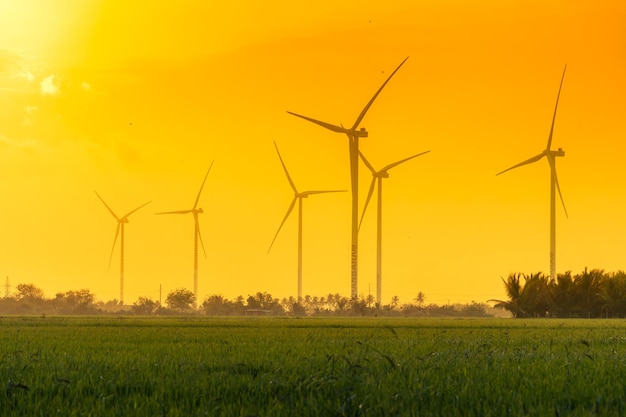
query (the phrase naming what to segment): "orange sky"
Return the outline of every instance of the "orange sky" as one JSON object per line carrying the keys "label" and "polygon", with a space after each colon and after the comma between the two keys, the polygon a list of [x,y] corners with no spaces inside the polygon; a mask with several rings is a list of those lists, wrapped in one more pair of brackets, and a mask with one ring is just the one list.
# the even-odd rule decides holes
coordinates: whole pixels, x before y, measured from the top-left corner
{"label": "orange sky", "polygon": [[[387,76],[406,56],[410,57],[381,94],[361,124],[371,135],[361,141],[361,149],[376,168],[425,150],[432,151],[391,171],[384,187],[383,254],[383,301],[397,294],[404,303],[424,291],[428,302],[483,301],[504,296],[500,279],[512,272],[549,272],[549,167],[545,161],[495,177],[496,173],[544,150],[563,65],[568,64],[552,143],[567,153],[556,164],[569,218],[557,210],[557,270],[580,272],[584,267],[623,270],[624,235],[626,128],[626,4],[622,1],[514,1],[510,2],[404,1],[365,7],[358,2],[319,1],[309,5],[275,1],[211,4],[205,1],[157,2],[146,9],[142,1],[10,0],[0,3],[0,276],[13,284],[34,282],[51,297],[57,292],[89,287],[101,301],[119,297],[118,245],[109,271],[108,262],[116,224],[93,192],[97,191],[120,216],[149,200],[153,202],[132,215],[126,229],[126,302],[131,303],[140,296],[157,297],[177,287],[193,288],[193,221],[191,216],[154,216],[154,212],[191,208],[208,165],[215,160],[199,204],[205,211],[200,220],[208,258],[200,258],[199,291],[201,298],[217,292],[229,298],[265,290],[279,297],[296,295],[296,212],[287,222],[268,256],[268,247],[293,196],[273,146],[275,140],[299,189],[349,189],[347,138],[286,114],[288,110],[337,124],[350,125]],[[314,196],[304,201],[304,294],[350,293],[350,194]],[[360,232],[359,294],[375,294],[375,210],[370,210]],[[361,164],[361,205],[371,177]]]}

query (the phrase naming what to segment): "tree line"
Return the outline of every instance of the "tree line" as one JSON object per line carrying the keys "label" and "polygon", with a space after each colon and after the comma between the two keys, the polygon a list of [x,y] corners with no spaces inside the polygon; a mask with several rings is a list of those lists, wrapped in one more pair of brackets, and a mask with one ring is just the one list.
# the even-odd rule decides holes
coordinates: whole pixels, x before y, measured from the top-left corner
{"label": "tree line", "polygon": [[621,318],[626,317],[626,273],[622,271],[611,273],[598,269],[589,270],[585,268],[584,272],[574,275],[570,271],[559,275],[553,280],[542,273],[529,274],[513,273],[503,280],[508,300],[489,300],[496,303],[495,307],[507,310],[517,318],[538,317],[603,318]]}
{"label": "tree line", "polygon": [[43,290],[32,284],[18,284],[15,294],[0,299],[0,314],[75,314],[82,315],[105,314],[166,315],[199,315],[222,316],[267,315],[309,316],[384,316],[435,317],[488,317],[494,315],[494,309],[484,303],[471,302],[466,304],[441,305],[425,303],[426,296],[421,292],[409,303],[400,303],[399,297],[394,296],[388,304],[378,305],[372,295],[353,300],[339,294],[329,294],[321,297],[308,295],[300,299],[293,297],[277,298],[266,292],[258,292],[247,297],[239,296],[232,300],[217,294],[210,295],[197,304],[193,291],[183,288],[174,290],[167,294],[164,303],[149,297],[140,297],[131,305],[121,305],[117,299],[105,302],[100,301],[87,289],[58,293],[52,298],[45,298]]}

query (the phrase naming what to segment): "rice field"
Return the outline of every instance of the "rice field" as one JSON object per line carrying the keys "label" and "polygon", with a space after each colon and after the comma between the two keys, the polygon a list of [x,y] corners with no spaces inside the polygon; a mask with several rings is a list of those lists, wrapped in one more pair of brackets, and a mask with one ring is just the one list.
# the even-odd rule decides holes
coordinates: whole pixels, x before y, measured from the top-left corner
{"label": "rice field", "polygon": [[626,322],[620,320],[492,319],[269,318],[263,317],[236,318],[34,317],[0,317],[0,415],[5,416],[592,416],[623,416],[626,412]]}

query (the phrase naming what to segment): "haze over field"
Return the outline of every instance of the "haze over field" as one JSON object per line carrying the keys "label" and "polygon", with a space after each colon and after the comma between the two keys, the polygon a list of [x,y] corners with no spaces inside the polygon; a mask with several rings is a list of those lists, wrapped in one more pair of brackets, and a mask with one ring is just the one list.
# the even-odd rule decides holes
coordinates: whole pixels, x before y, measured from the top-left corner
{"label": "haze over field", "polygon": [[[375,168],[427,150],[432,152],[395,168],[384,186],[383,255],[383,303],[396,294],[406,303],[422,290],[433,303],[503,299],[502,280],[511,272],[549,272],[549,167],[544,162],[522,167],[497,178],[495,174],[545,149],[562,71],[567,65],[551,147],[566,151],[557,162],[560,186],[570,218],[557,206],[557,272],[599,268],[611,271],[624,270],[626,122],[626,3],[620,0],[598,2],[544,1],[481,2],[473,5],[450,1],[402,1],[381,5],[325,1],[307,5],[281,1],[212,4],[204,1],[156,2],[109,0],[2,0],[0,6],[0,277],[16,284],[33,282],[51,297],[57,292],[88,287],[103,301],[119,297],[119,246],[108,269],[116,222],[94,191],[121,217],[147,201],[152,203],[130,216],[125,228],[125,302],[182,287],[193,289],[193,217],[153,215],[158,212],[192,207],[207,169],[215,161],[201,195],[199,221],[207,257],[199,255],[199,296],[220,293],[229,298],[265,290],[278,297],[297,295],[297,215],[287,220],[268,255],[268,248],[293,196],[273,144],[275,140],[293,181],[302,190],[350,190],[347,138],[287,114],[294,112],[337,124],[351,125],[367,101],[405,57],[410,57],[387,85],[362,121],[370,136],[360,140],[361,150]],[[304,200],[303,294],[350,293],[350,192]],[[371,203],[359,234],[359,294],[376,294],[376,216]],[[364,204],[372,175],[360,164],[360,205]]]}

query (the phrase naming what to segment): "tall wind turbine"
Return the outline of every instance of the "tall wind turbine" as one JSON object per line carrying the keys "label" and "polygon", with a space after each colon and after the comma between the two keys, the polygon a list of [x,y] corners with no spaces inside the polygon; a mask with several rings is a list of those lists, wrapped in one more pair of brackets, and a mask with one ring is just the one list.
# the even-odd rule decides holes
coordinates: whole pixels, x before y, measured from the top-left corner
{"label": "tall wind turbine", "polygon": [[198,215],[203,213],[203,209],[197,207],[205,183],[214,161],[212,161],[210,166],[206,173],[193,206],[191,209],[155,213],[158,214],[192,214],[194,219],[194,262],[193,266],[194,270],[194,293],[195,297],[194,306],[197,305],[198,295],[198,242],[199,240],[206,258],[206,253],[200,231],[199,220]]}
{"label": "tall wind turbine", "polygon": [[427,151],[413,155],[399,161],[392,163],[377,171],[365,157],[360,150],[359,155],[372,174],[372,178],[359,225],[359,230],[376,185],[378,186],[377,219],[377,268],[376,272],[377,284],[377,302],[379,306],[382,305],[382,178],[389,178],[389,170],[403,163],[422,155],[431,152]]}
{"label": "tall wind turbine", "polygon": [[109,269],[110,267],[118,235],[120,236],[120,303],[123,304],[124,296],[124,254],[125,256],[124,247],[124,226],[128,221],[129,216],[151,202],[149,201],[129,212],[121,218],[117,216],[113,210],[109,207],[99,194],[95,192],[98,197],[117,221],[117,226],[109,261]]}
{"label": "tall wind turbine", "polygon": [[341,192],[345,192],[346,190],[307,191],[299,192],[288,171],[275,142],[274,144],[279,157],[282,166],[285,172],[288,181],[294,193],[294,197],[274,237],[268,250],[269,253],[282,227],[294,208],[297,200],[298,204],[298,283],[297,281],[298,289],[298,301],[302,300],[302,218],[303,208],[302,199],[307,198],[311,195],[317,194]]}
{"label": "tall wind turbine", "polygon": [[349,143],[350,170],[352,199],[351,218],[351,295],[352,299],[356,299],[358,295],[358,232],[359,214],[358,191],[358,162],[359,138],[364,138],[368,137],[368,132],[363,128],[358,129],[361,122],[369,109],[384,87],[406,61],[408,58],[407,56],[385,81],[362,110],[352,126],[347,128],[322,121],[288,111],[288,113],[314,123],[334,132],[347,134]]}
{"label": "tall wind turbine", "polygon": [[551,172],[550,182],[551,190],[550,196],[551,200],[550,205],[550,275],[552,280],[556,279],[556,220],[555,199],[556,195],[555,190],[558,190],[559,195],[566,217],[567,212],[561,192],[558,180],[556,168],[555,164],[556,162],[555,158],[565,156],[565,152],[560,148],[553,150],[551,148],[553,133],[556,115],[562,86],[566,69],[565,66],[558,92],[553,117],[546,148],[539,154],[529,159],[519,163],[497,174],[498,175],[518,167],[536,162],[545,157],[549,164]]}

